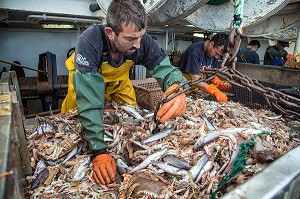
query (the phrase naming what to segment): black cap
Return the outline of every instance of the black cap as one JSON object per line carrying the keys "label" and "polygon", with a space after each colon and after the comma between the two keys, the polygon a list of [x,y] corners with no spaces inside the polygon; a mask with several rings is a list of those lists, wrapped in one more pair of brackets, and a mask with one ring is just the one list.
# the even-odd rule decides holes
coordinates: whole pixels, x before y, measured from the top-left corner
{"label": "black cap", "polygon": [[282,45],[284,47],[289,47],[289,42],[287,41],[278,41],[278,44]]}

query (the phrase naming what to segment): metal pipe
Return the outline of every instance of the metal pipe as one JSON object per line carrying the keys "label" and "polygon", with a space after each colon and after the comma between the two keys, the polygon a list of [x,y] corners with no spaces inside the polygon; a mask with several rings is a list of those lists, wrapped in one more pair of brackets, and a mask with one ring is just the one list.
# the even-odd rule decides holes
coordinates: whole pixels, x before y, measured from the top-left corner
{"label": "metal pipe", "polygon": [[296,56],[300,51],[300,27],[299,25],[298,31],[297,38],[294,49],[293,55]]}
{"label": "metal pipe", "polygon": [[165,40],[166,38],[165,47],[165,51],[169,50],[168,49],[168,29],[166,29],[166,36]]}
{"label": "metal pipe", "polygon": [[31,23],[35,24],[43,20],[63,21],[66,22],[79,22],[94,23],[98,23],[101,21],[99,20],[88,19],[78,18],[66,17],[52,16],[48,16],[45,14],[41,15],[28,15],[28,16],[26,20],[27,22],[31,22]]}
{"label": "metal pipe", "polygon": [[[35,118],[37,116],[43,117],[44,116],[49,116],[51,113],[50,111],[45,111],[47,112],[43,112],[31,114],[25,115],[26,120],[27,119],[31,118]],[[60,113],[62,111],[59,109],[55,109],[57,110],[52,110],[52,114],[53,113],[56,114]]]}
{"label": "metal pipe", "polygon": [[0,62],[1,62],[15,66],[23,68],[30,70],[31,70],[43,73],[48,74],[46,71],[39,70],[30,68],[23,65],[18,64],[11,62],[1,59],[0,58]]}

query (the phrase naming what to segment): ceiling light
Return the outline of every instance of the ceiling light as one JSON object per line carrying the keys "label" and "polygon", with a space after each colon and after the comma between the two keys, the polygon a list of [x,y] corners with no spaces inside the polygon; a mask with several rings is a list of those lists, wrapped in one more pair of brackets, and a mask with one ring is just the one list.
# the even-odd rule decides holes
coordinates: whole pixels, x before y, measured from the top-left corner
{"label": "ceiling light", "polygon": [[202,33],[193,33],[193,36],[196,37],[204,38],[204,34]]}
{"label": "ceiling light", "polygon": [[42,24],[43,29],[44,28],[53,29],[70,29],[74,28],[74,25],[64,24]]}
{"label": "ceiling light", "polygon": [[184,26],[188,27],[196,27],[194,25],[190,24]]}

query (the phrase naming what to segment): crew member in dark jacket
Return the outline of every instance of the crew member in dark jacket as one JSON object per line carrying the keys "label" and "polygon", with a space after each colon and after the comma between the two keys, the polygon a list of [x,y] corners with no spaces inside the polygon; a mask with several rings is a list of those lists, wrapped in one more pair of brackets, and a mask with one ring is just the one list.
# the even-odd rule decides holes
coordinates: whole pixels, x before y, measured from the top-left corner
{"label": "crew member in dark jacket", "polygon": [[283,66],[285,62],[287,59],[288,52],[285,50],[284,49],[285,47],[289,47],[289,42],[285,41],[277,41],[277,44],[272,46],[267,47],[264,57],[264,65],[270,65]]}
{"label": "crew member in dark jacket", "polygon": [[247,47],[241,49],[238,54],[237,59],[238,57],[238,62],[247,63],[259,64],[259,56],[256,51],[260,48],[260,42],[257,40],[252,40],[248,43]]}

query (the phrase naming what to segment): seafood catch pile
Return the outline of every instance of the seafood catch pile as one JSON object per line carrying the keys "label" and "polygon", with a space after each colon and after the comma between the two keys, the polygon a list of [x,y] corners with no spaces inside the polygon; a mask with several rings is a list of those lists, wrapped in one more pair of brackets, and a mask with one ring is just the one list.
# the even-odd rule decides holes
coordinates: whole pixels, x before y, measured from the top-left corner
{"label": "seafood catch pile", "polygon": [[104,119],[105,135],[104,139],[108,144],[108,152],[116,161],[119,175],[115,183],[106,186],[95,184],[92,178],[91,157],[87,148],[87,144],[81,136],[81,126],[76,112],[51,116],[47,118],[37,117],[37,125],[26,126],[29,152],[34,173],[26,178],[30,185],[28,196],[32,198],[185,198],[219,198],[223,195],[264,169],[272,162],[300,144],[298,135],[294,135],[286,125],[284,118],[269,111],[250,109],[234,102],[222,104],[201,99],[194,100],[187,98],[187,112],[182,116],[158,126],[159,130],[156,134],[152,133],[155,126],[153,119],[154,114],[147,110],[138,107],[124,106],[116,103],[106,104]]}
{"label": "seafood catch pile", "polygon": [[287,60],[284,65],[285,68],[300,69],[300,53],[297,54],[297,55],[292,58]]}

